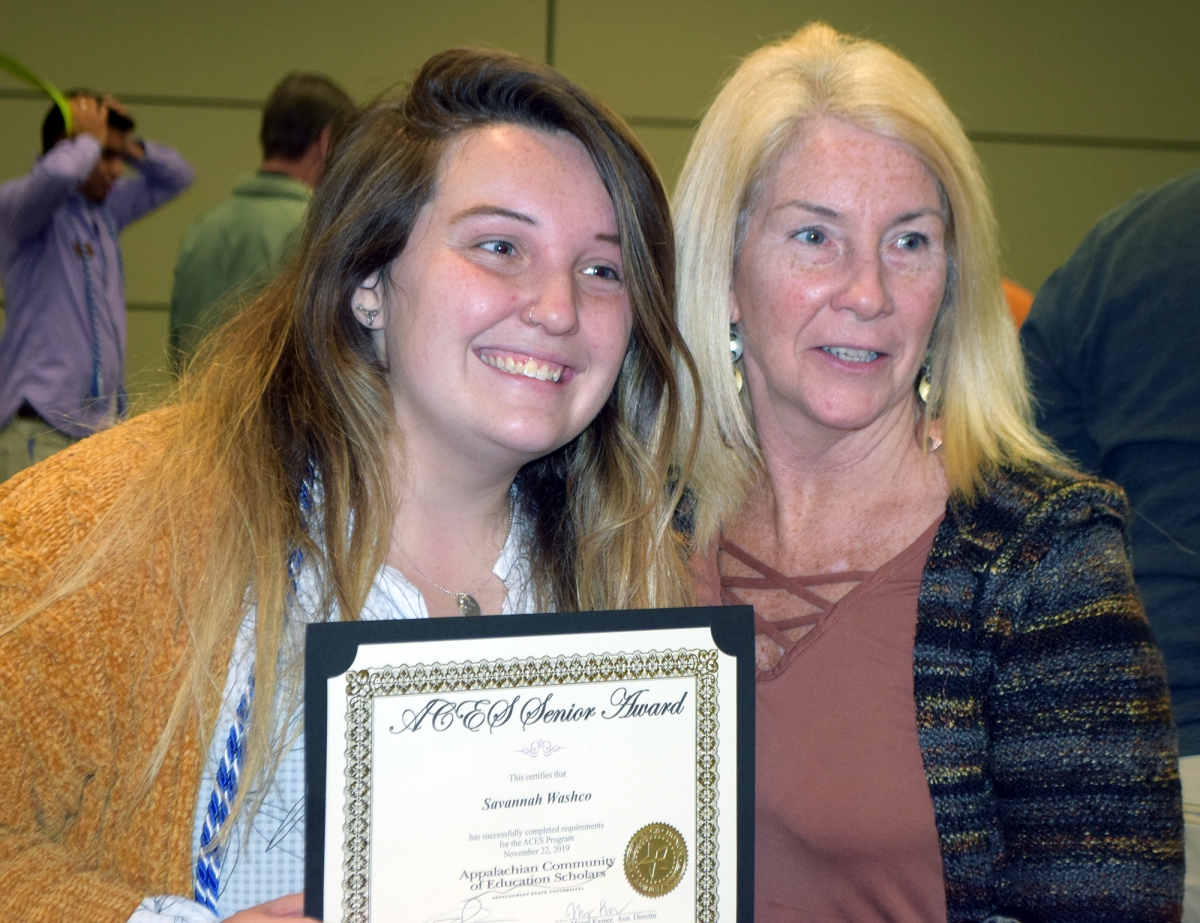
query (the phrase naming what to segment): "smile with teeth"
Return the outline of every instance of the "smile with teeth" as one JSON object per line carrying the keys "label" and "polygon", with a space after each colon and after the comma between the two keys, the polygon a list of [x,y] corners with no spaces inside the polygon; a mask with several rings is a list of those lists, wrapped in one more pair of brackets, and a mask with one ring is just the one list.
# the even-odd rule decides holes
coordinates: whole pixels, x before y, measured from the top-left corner
{"label": "smile with teeth", "polygon": [[827,353],[841,360],[851,362],[869,362],[878,358],[879,353],[871,350],[834,346],[825,346],[820,348]]}
{"label": "smile with teeth", "polygon": [[539,362],[531,357],[523,359],[510,355],[506,356],[483,355],[479,356],[484,362],[501,371],[511,374],[546,381],[559,382],[565,367],[549,362]]}

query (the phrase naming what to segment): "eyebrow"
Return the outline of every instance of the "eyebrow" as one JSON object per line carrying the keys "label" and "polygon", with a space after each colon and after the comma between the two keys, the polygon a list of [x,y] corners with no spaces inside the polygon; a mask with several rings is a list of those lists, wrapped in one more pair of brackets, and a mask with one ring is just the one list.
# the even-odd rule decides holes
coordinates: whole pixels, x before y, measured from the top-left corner
{"label": "eyebrow", "polygon": [[[792,200],[776,206],[775,210],[781,210],[789,208],[799,208],[830,219],[842,218],[841,213],[831,208],[802,200]],[[941,208],[932,208],[919,209],[899,215],[893,220],[893,224],[905,223],[930,214],[944,219]]]}
{"label": "eyebrow", "polygon": [[[526,214],[498,206],[486,205],[479,205],[464,210],[456,214],[451,220],[452,224],[477,216],[492,216],[506,218],[534,226],[539,224],[533,217]],[[620,246],[620,235],[599,233],[594,236],[596,240]]]}
{"label": "eyebrow", "polygon": [[539,223],[532,217],[526,214],[502,207],[489,205],[479,205],[464,210],[458,213],[451,219],[451,223],[456,223],[477,216],[491,216],[507,218],[535,226]]}
{"label": "eyebrow", "polygon": [[926,208],[902,214],[895,219],[895,223],[902,223],[914,220],[921,217],[932,215],[944,219],[944,216],[940,208]]}
{"label": "eyebrow", "polygon": [[792,200],[777,205],[773,210],[778,211],[790,208],[798,208],[804,210],[832,219],[841,217],[840,213],[832,208],[801,200]]}

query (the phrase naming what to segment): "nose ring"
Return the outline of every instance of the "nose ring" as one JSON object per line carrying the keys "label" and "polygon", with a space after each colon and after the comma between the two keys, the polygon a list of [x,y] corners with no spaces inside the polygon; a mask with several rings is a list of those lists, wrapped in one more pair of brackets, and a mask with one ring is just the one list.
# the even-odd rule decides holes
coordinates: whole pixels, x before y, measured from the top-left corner
{"label": "nose ring", "polygon": [[531,306],[527,319],[528,323],[529,323],[533,326],[540,326],[540,323],[535,321],[533,318],[533,314],[536,306]]}

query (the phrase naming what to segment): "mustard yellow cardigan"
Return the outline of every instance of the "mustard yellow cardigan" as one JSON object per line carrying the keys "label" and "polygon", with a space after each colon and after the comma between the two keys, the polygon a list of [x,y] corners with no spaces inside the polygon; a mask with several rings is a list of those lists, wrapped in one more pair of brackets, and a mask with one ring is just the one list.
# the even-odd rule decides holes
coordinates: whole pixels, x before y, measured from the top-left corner
{"label": "mustard yellow cardigan", "polygon": [[[149,414],[92,437],[0,485],[0,633],[0,712],[0,919],[7,921],[126,921],[145,896],[159,894],[191,895],[192,828],[206,745],[214,729],[191,719],[171,746],[161,771],[148,781],[145,773],[179,685],[174,669],[185,651],[186,632],[171,597],[166,547],[135,569],[114,571],[12,628],[13,621],[38,599],[70,551],[77,548],[130,478],[158,462],[175,417],[170,410]],[[213,675],[225,676],[218,663]]]}

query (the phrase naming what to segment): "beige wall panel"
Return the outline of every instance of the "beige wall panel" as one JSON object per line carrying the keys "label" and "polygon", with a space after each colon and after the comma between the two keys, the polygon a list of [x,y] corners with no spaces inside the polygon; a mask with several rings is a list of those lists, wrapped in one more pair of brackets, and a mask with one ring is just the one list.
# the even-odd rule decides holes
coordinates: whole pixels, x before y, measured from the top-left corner
{"label": "beige wall panel", "polygon": [[174,379],[167,368],[166,349],[168,330],[168,315],[165,310],[150,310],[135,309],[127,311],[127,332],[128,342],[126,362],[126,384],[129,395],[131,414],[137,414],[151,408],[155,403],[162,399]]}
{"label": "beige wall panel", "polygon": [[[40,126],[48,104],[33,101],[0,99],[0,156],[0,184],[29,171],[40,152]],[[0,298],[4,295],[0,284]]]}
{"label": "beige wall panel", "polygon": [[1200,132],[1200,56],[1194,51],[1200,30],[1200,4],[1190,0],[1091,0],[1088,4],[1063,0],[1006,0],[1002,3],[932,0],[914,5],[882,0],[627,0],[559,0],[556,61],[564,71],[607,98],[625,115],[693,117],[703,113],[720,83],[739,58],[771,38],[788,34],[810,19],[821,18],[841,30],[883,41],[913,60],[932,77],[969,129],[1195,139]]}
{"label": "beige wall panel", "polygon": [[453,0],[379,0],[338,4],[312,0],[249,3],[237,0],[207,0],[201,3],[167,3],[133,0],[110,4],[60,0],[0,0],[4,51],[61,88],[82,84],[113,91],[262,99],[284,73],[295,69],[325,71],[358,98],[380,91],[406,75],[432,53],[454,45],[470,43],[490,44],[540,58],[545,48],[544,0]]}
{"label": "beige wall panel", "polygon": [[41,151],[40,136],[41,124],[50,101],[0,99],[0,126],[4,127],[0,135],[0,183],[28,172]]}
{"label": "beige wall panel", "polygon": [[1148,190],[1172,178],[1200,168],[1200,154],[978,144],[991,185],[1002,236],[1005,272],[1035,291],[1052,271],[1066,261],[1097,220],[1141,190]]}
{"label": "beige wall panel", "polygon": [[636,127],[635,133],[654,161],[668,194],[672,195],[687,152],[691,144],[694,132],[688,129],[645,127]]}

